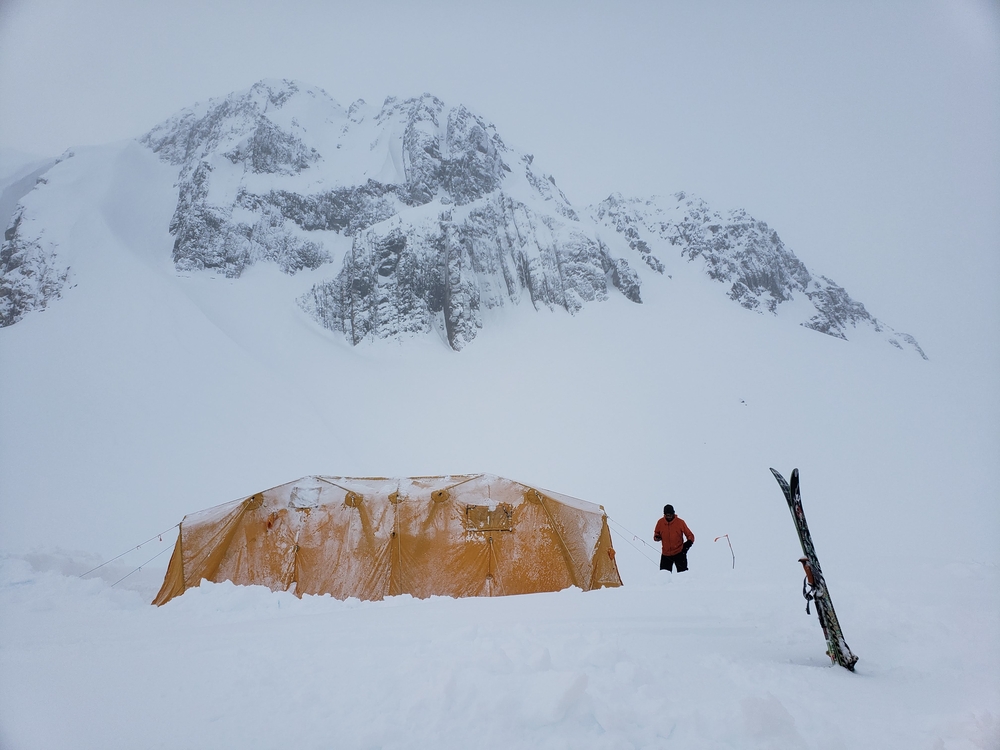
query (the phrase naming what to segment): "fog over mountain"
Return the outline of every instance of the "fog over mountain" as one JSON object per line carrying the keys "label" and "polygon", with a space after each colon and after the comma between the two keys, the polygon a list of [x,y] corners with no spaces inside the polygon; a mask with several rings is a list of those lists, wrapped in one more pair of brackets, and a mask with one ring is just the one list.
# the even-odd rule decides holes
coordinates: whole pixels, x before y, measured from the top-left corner
{"label": "fog over mountain", "polygon": [[[813,260],[804,226],[820,240],[867,233],[842,253],[853,259],[878,242],[846,212],[830,208],[830,221],[804,220],[786,235],[783,221],[683,191],[664,176],[664,195],[616,184],[587,205],[539,146],[515,141],[501,116],[432,95],[342,105],[306,83],[271,80],[151,120],[134,137],[42,158],[0,152],[0,204],[7,220],[0,269],[0,748],[276,747],[607,748],[985,748],[1000,741],[1000,590],[997,560],[997,403],[987,311],[967,315],[985,281],[971,274],[962,300],[948,281],[909,292],[928,307],[916,330],[885,296],[876,313],[919,336],[928,349],[887,325]],[[161,607],[153,607],[183,520],[309,476],[380,477],[379,486],[404,486],[407,477],[491,473],[603,508],[622,587],[469,598],[392,596],[373,603],[203,580]],[[804,509],[846,639],[860,659],[853,674],[831,664],[815,610],[805,613],[799,539],[771,468],[801,471]],[[660,572],[652,525],[670,502],[697,537],[685,573]],[[371,533],[392,539],[388,513]],[[614,152],[622,132],[608,127],[606,145]]]}
{"label": "fog over mountain", "polygon": [[[168,5],[120,0],[0,1],[0,543],[0,748],[98,750],[149,748],[303,748],[810,750],[977,750],[1000,747],[1000,88],[1000,6],[993,0],[886,0],[876,3],[553,2],[176,0]],[[187,592],[152,607],[190,522],[294,484],[285,514],[318,523],[307,476],[374,478],[402,502],[365,528],[357,502],[334,497],[335,513],[360,517],[353,539],[397,539],[385,555],[403,559],[396,520],[413,518],[406,478],[490,474],[602,507],[622,587],[510,596],[348,599],[202,579],[180,555]],[[856,672],[831,664],[815,606],[806,614],[800,544],[771,467],[800,473],[804,511]],[[669,502],[696,536],[686,573],[661,572],[652,528]],[[257,516],[237,536],[279,542],[284,561],[308,555],[280,523]],[[344,581],[340,563],[323,572]]]}
{"label": "fog over mountain", "polygon": [[[740,210],[719,210],[684,192],[664,197],[625,197],[617,192],[595,206],[574,206],[533,156],[507,145],[495,126],[460,104],[448,105],[430,94],[408,99],[389,98],[379,107],[359,100],[344,108],[320,89],[289,80],[264,80],[247,89],[185,109],[137,139],[164,164],[177,194],[167,229],[173,239],[172,261],[177,273],[207,273],[237,279],[257,264],[273,264],[287,274],[318,272],[316,280],[295,299],[303,313],[352,342],[438,334],[453,350],[462,350],[488,325],[502,325],[503,317],[486,313],[524,306],[575,313],[614,294],[642,305],[644,288],[713,282],[721,304],[736,304],[767,317],[786,316],[813,330],[845,340],[873,334],[895,347],[927,358],[914,337],[884,324],[833,280],[808,269],[765,221]],[[72,293],[74,247],[86,243],[79,224],[65,226],[65,215],[88,199],[68,189],[53,201],[51,184],[73,171],[73,150],[6,185],[4,203],[15,203],[0,250],[0,325],[10,325]],[[98,158],[92,169],[108,169]]]}

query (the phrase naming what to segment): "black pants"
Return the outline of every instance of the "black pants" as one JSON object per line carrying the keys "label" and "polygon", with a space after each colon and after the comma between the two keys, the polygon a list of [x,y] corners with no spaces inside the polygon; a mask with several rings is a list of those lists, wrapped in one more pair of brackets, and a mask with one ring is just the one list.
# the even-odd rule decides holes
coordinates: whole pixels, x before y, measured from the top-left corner
{"label": "black pants", "polygon": [[688,570],[686,551],[682,552],[674,555],[661,555],[660,566],[660,570],[671,570],[675,564],[677,572],[683,572]]}

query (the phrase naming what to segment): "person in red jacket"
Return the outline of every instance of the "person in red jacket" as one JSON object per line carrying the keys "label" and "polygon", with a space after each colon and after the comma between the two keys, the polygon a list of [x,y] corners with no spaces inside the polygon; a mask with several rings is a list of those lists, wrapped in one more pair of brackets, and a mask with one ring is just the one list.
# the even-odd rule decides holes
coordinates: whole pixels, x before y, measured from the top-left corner
{"label": "person in red jacket", "polygon": [[664,515],[656,522],[653,539],[661,542],[662,550],[660,565],[660,570],[671,570],[675,564],[677,572],[688,571],[687,552],[694,543],[695,537],[683,519],[676,516],[672,505],[664,505]]}

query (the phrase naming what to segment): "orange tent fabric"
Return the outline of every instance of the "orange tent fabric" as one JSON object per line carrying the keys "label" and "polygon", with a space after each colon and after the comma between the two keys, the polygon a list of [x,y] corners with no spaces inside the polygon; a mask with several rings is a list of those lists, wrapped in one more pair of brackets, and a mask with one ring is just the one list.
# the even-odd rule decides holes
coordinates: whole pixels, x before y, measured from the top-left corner
{"label": "orange tent fabric", "polygon": [[495,596],[560,590],[574,585],[584,590],[621,585],[606,515],[601,506],[486,474],[395,479],[311,476],[185,517],[161,588],[153,603],[159,606],[204,580],[264,585],[277,590],[374,600],[393,595]]}

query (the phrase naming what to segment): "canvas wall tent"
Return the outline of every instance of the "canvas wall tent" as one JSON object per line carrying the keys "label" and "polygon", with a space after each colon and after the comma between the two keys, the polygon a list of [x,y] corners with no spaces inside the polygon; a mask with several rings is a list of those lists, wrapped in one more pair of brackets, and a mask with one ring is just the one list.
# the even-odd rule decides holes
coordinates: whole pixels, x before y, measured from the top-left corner
{"label": "canvas wall tent", "polygon": [[493,596],[553,591],[575,586],[585,590],[621,584],[606,515],[600,506],[488,474],[394,479],[311,476],[183,518],[162,588],[153,603],[161,605],[204,580],[266,585],[273,590],[292,590],[297,594],[329,594],[340,599],[351,597],[370,600],[406,593],[421,598],[433,595]]}

